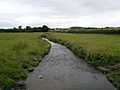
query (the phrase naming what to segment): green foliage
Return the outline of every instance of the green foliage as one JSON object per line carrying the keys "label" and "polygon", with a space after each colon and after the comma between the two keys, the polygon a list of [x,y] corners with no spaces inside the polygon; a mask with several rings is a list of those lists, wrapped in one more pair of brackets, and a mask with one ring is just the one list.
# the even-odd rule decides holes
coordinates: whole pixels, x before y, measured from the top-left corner
{"label": "green foliage", "polygon": [[14,80],[8,77],[4,76],[0,76],[0,90],[5,89],[6,90],[10,90],[8,89],[12,88],[13,84],[15,83]]}
{"label": "green foliage", "polygon": [[28,47],[29,47],[27,43],[28,42],[23,41],[25,42],[22,41],[20,42],[19,42],[15,44],[14,44],[12,48],[14,48],[12,49],[16,51],[27,48]]}
{"label": "green foliage", "polygon": [[0,29],[0,32],[8,32],[6,33],[11,32],[47,32],[51,29],[49,28],[45,25],[41,26],[43,27],[33,27],[33,28],[30,26],[26,26],[26,28],[22,29],[22,26],[18,26],[18,28],[15,28],[15,27],[12,29]]}
{"label": "green foliage", "polygon": [[49,51],[50,45],[47,41],[42,40],[41,38],[36,38],[42,33],[0,33],[0,68],[0,90],[7,90],[14,86],[15,82],[21,80],[26,79],[28,71],[38,65],[39,63],[42,59],[45,54]]}
{"label": "green foliage", "polygon": [[22,26],[18,26],[18,29],[21,30],[22,28]]}
{"label": "green foliage", "polygon": [[49,30],[49,28],[45,25],[43,25],[42,30],[44,32],[48,32]]}
{"label": "green foliage", "polygon": [[107,76],[107,77],[113,84],[114,85],[120,90],[120,72],[115,72],[113,73],[112,73],[108,75]]}
{"label": "green foliage", "polygon": [[26,26],[26,30],[29,30],[29,32],[32,28],[30,26]]}

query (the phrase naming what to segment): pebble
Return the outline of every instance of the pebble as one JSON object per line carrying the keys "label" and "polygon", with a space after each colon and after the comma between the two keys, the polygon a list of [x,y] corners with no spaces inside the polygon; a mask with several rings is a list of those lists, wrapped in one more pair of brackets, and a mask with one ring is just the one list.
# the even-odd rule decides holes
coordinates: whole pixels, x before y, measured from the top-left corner
{"label": "pebble", "polygon": [[39,78],[40,79],[43,77],[40,75]]}

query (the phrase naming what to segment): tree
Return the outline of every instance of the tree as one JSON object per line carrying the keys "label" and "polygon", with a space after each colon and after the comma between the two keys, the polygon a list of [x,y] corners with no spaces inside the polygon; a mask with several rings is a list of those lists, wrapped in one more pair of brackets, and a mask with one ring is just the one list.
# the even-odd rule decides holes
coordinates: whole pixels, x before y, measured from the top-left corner
{"label": "tree", "polygon": [[18,26],[18,29],[21,30],[22,28],[22,26]]}
{"label": "tree", "polygon": [[42,30],[44,32],[48,32],[49,30],[49,28],[45,25],[43,25]]}
{"label": "tree", "polygon": [[19,31],[18,28],[14,27],[12,31],[15,32]]}
{"label": "tree", "polygon": [[15,26],[13,29],[14,30],[18,30]]}
{"label": "tree", "polygon": [[27,31],[31,31],[32,28],[30,26],[26,26],[26,29]]}

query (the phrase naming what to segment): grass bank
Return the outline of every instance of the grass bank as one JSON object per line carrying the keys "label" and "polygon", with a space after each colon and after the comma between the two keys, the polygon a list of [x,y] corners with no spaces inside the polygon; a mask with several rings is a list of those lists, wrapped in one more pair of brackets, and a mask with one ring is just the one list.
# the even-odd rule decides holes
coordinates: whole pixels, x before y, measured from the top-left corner
{"label": "grass bank", "polygon": [[46,41],[42,40],[40,36],[42,34],[40,33],[0,33],[0,90],[9,90],[11,88],[19,81],[26,79],[28,72],[32,71],[39,63],[41,61],[45,54],[47,54],[50,48],[50,44]]}
{"label": "grass bank", "polygon": [[120,36],[118,35],[113,35],[97,34],[78,34],[62,33],[51,33],[46,36],[52,41],[60,43],[66,46],[70,49],[77,55],[82,58],[84,58],[87,62],[92,64],[97,68],[102,71],[113,84],[114,85],[119,89],[120,89]]}

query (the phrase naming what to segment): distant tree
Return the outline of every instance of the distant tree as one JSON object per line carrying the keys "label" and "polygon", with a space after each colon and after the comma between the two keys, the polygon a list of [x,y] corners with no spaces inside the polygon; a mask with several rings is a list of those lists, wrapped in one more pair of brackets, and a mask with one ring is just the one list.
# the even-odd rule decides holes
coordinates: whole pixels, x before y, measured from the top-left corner
{"label": "distant tree", "polygon": [[34,27],[32,28],[31,26],[27,26],[24,28],[21,27],[23,26],[18,26],[18,28],[15,27],[11,29],[0,29],[0,32],[47,32],[51,29],[49,28],[45,25],[41,26],[43,27]]}
{"label": "distant tree", "polygon": [[30,26],[26,26],[26,30],[29,31],[33,30],[32,29]]}
{"label": "distant tree", "polygon": [[4,29],[0,29],[0,32],[4,32]]}
{"label": "distant tree", "polygon": [[[12,31],[12,32],[16,32],[19,31],[18,28],[14,27]],[[8,30],[7,29],[7,31],[8,31]]]}
{"label": "distant tree", "polygon": [[42,31],[42,27],[38,27],[38,31],[42,32],[40,31]]}
{"label": "distant tree", "polygon": [[49,30],[49,28],[45,25],[43,25],[42,30],[44,32],[48,32]]}
{"label": "distant tree", "polygon": [[18,30],[15,26],[13,29],[14,30]]}
{"label": "distant tree", "polygon": [[22,28],[22,26],[18,26],[18,29],[21,30]]}

